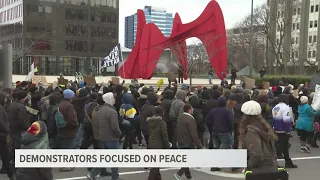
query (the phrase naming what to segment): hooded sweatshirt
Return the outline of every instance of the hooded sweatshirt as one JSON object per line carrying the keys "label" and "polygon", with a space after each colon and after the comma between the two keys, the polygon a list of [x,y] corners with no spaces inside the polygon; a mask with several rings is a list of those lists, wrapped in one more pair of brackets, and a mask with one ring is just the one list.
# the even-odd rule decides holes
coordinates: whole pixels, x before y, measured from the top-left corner
{"label": "hooded sweatshirt", "polygon": [[218,107],[212,110],[208,116],[207,118],[207,122],[211,125],[211,129],[213,134],[226,133],[232,133],[234,128],[234,117],[232,111],[226,108],[227,101],[226,100],[224,97],[220,97],[218,100]]}
{"label": "hooded sweatshirt", "polygon": [[115,102],[115,100],[112,92],[103,95],[103,99],[105,103],[98,111],[97,113],[97,117],[99,132],[99,137],[101,141],[118,141],[122,133],[119,127],[118,113],[113,105]]}
{"label": "hooded sweatshirt", "polygon": [[170,109],[169,114],[170,121],[175,122],[176,122],[178,118],[182,113],[183,115],[183,108],[185,104],[186,95],[186,91],[182,90],[178,91],[177,91],[176,95],[176,99],[173,102]]}
{"label": "hooded sweatshirt", "polygon": [[133,129],[135,127],[133,122],[136,118],[137,111],[136,110],[133,105],[133,101],[134,99],[133,95],[129,93],[125,93],[123,96],[123,103],[120,107],[120,113],[119,111],[120,117],[120,123],[123,123],[125,119],[126,120],[130,122],[130,123],[127,128],[129,129]]}

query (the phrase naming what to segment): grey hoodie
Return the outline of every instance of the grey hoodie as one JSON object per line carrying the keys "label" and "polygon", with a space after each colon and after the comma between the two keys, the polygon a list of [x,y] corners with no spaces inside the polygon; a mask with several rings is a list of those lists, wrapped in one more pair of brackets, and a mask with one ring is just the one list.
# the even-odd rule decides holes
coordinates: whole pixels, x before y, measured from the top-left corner
{"label": "grey hoodie", "polygon": [[182,90],[178,90],[176,94],[176,98],[173,102],[170,109],[169,115],[170,121],[176,122],[179,116],[183,114],[183,108],[185,104],[186,92],[187,91]]}

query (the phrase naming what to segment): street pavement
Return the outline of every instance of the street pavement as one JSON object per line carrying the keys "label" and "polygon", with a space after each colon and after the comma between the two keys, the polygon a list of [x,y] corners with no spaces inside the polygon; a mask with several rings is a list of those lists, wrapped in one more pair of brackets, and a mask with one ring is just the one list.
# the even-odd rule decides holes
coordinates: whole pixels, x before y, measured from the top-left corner
{"label": "street pavement", "polygon": [[[299,139],[297,137],[295,132],[293,132],[294,136],[291,140],[292,147],[290,149],[290,154],[294,162],[294,163],[298,165],[298,169],[289,169],[290,180],[317,180],[319,179],[320,155],[320,149],[312,148],[310,154],[306,154],[301,152],[300,151]],[[234,174],[223,172],[210,172],[209,168],[192,168],[192,174],[195,180],[212,180],[210,179],[219,180],[231,180],[244,179],[243,174]],[[120,178],[124,180],[147,180],[148,175],[148,171],[141,168],[120,168],[119,172],[120,174]],[[53,170],[55,180],[83,180],[88,179],[84,176],[88,173],[86,169],[81,169],[76,169],[71,172],[59,172],[57,168]],[[174,180],[173,174],[178,170],[175,169],[162,169],[161,174],[163,180]],[[4,175],[0,175],[0,180],[5,180],[8,178]],[[108,177],[102,177],[97,179],[103,179],[108,180],[112,178]],[[284,166],[284,162],[280,160],[279,163],[280,165]],[[141,147],[135,146],[136,149]]]}

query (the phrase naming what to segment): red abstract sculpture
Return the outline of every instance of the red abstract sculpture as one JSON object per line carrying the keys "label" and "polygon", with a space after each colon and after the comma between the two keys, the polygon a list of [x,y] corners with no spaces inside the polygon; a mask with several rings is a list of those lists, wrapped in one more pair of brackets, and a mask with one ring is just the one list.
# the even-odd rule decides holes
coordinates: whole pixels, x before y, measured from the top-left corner
{"label": "red abstract sculpture", "polygon": [[137,78],[148,79],[152,78],[154,71],[162,53],[166,48],[170,48],[176,55],[179,62],[182,66],[184,70],[184,77],[186,80],[188,69],[186,39],[193,37],[199,38],[205,46],[208,57],[217,75],[221,79],[223,79],[222,72],[225,72],[227,67],[227,45],[225,24],[221,9],[218,3],[214,0],[211,0],[204,11],[197,19],[190,23],[186,24],[182,24],[179,14],[176,13],[174,20],[172,32],[170,37],[166,38],[155,24],[152,23],[146,24],[145,16],[142,10],[137,11],[138,22],[137,27],[136,41],[133,49],[126,61],[119,69],[119,73],[122,78],[129,79],[135,79]]}

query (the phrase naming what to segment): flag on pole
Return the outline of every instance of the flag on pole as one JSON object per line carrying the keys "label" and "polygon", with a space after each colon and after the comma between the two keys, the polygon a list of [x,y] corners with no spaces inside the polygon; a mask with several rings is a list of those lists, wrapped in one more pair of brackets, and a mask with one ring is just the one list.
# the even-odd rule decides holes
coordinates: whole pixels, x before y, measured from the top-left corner
{"label": "flag on pole", "polygon": [[111,51],[109,55],[104,58],[101,62],[101,69],[108,67],[114,66],[115,64],[119,64],[118,63],[123,61],[123,59],[120,43],[115,47],[112,51]]}

